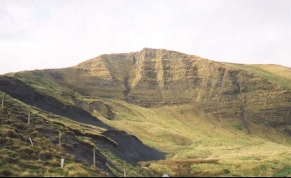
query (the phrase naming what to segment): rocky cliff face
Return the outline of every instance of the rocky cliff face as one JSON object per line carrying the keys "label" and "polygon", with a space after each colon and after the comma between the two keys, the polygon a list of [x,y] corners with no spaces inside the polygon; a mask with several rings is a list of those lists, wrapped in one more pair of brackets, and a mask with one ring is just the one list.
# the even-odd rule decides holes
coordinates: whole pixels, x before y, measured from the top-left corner
{"label": "rocky cliff face", "polygon": [[[78,93],[84,96],[90,97],[111,98],[124,100],[130,103],[146,107],[156,107],[166,105],[188,104],[190,103],[202,109],[207,113],[211,113],[219,119],[237,119],[241,120],[245,127],[248,128],[248,122],[253,122],[259,124],[263,124],[277,128],[289,134],[291,133],[290,127],[291,111],[291,89],[283,87],[268,80],[255,75],[254,74],[219,62],[215,62],[192,55],[160,49],[153,49],[145,48],[139,52],[119,54],[103,55],[96,58],[83,62],[76,66],[70,68],[55,70],[46,70],[46,79],[52,80],[62,87],[73,88]],[[87,105],[83,103],[80,107],[84,106],[90,111],[94,105]],[[95,103],[96,107],[100,109],[101,105]],[[110,113],[112,119],[115,113]]]}
{"label": "rocky cliff face", "polygon": [[[214,115],[219,119],[240,119],[247,129],[247,123],[251,121],[257,123],[280,128],[290,134],[289,125],[291,108],[291,94],[290,90],[286,89],[267,80],[254,75],[254,74],[228,66],[223,63],[215,62],[192,55],[188,55],[172,51],[152,49],[146,48],[137,53],[107,55],[103,55],[94,59],[82,63],[74,68],[81,73],[90,73],[91,79],[89,83],[83,84],[86,88],[86,94],[91,95],[98,95],[101,97],[118,97],[125,100],[130,103],[136,104],[145,107],[151,107],[167,105],[193,103],[205,111]],[[104,96],[105,90],[109,92]]]}

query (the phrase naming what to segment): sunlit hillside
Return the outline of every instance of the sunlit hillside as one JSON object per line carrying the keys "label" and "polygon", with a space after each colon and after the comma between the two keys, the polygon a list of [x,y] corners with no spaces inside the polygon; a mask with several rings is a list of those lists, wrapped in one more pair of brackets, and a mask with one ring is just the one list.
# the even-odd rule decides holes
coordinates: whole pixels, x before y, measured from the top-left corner
{"label": "sunlit hillside", "polygon": [[281,86],[291,88],[291,68],[286,67],[277,65],[264,65],[260,64],[254,65],[238,64],[228,63],[226,64],[248,72],[253,73],[261,77],[269,80]]}
{"label": "sunlit hillside", "polygon": [[[53,114],[55,118],[48,119],[65,126],[85,137],[93,145],[117,167],[110,172],[120,176],[124,173],[124,167],[132,169],[131,173],[127,171],[127,176],[141,175],[152,176],[159,176],[165,173],[171,176],[290,176],[291,168],[290,160],[291,154],[291,69],[286,67],[273,65],[252,65],[234,64],[211,61],[200,57],[162,49],[154,49],[146,48],[138,52],[102,55],[69,68],[40,70],[12,73],[0,77],[0,90],[27,104]],[[96,136],[100,140],[93,140]]]}

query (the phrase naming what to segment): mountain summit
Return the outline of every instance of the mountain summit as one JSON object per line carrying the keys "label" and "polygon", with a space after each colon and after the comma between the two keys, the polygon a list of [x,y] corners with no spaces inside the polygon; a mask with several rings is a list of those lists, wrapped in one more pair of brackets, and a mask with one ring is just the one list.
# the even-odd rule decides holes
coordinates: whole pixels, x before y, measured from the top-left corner
{"label": "mountain summit", "polygon": [[[193,55],[184,54],[179,52],[162,49],[145,48],[137,52],[114,54],[104,54],[71,67],[60,69],[51,69],[20,72],[5,75],[0,77],[0,90],[26,103],[68,118],[75,121],[93,125],[109,131],[104,133],[126,145],[124,140],[137,144],[136,139],[138,138],[158,150],[151,150],[154,155],[150,156],[144,153],[129,154],[135,150],[128,151],[121,148],[115,153],[124,159],[138,161],[164,158],[161,152],[167,152],[173,158],[178,158],[190,157],[192,148],[204,150],[198,145],[202,144],[204,149],[211,145],[217,149],[217,145],[223,146],[225,139],[234,145],[241,146],[249,141],[238,143],[234,140],[244,140],[245,136],[254,135],[272,141],[280,142],[283,140],[288,142],[291,134],[291,69],[286,67],[274,65],[257,65],[235,64],[214,61]],[[115,129],[123,130],[138,137],[135,139],[129,136],[113,131]],[[242,132],[247,135],[238,138]],[[142,146],[146,151],[151,149]],[[189,149],[186,153],[180,150]]]}
{"label": "mountain summit", "polygon": [[[194,55],[189,55],[174,51],[159,49],[144,48],[140,51],[136,52],[117,54],[105,54],[83,62],[75,66],[62,69],[41,70],[16,73],[13,77],[21,80],[46,92],[52,88],[56,87],[64,92],[58,94],[52,91],[52,96],[56,96],[65,102],[78,103],[76,94],[86,97],[112,98],[125,101],[129,103],[145,107],[153,107],[169,105],[174,105],[191,104],[219,118],[230,119],[239,119],[244,123],[246,128],[248,122],[262,123],[271,126],[277,127],[282,129],[287,133],[291,132],[285,125],[289,125],[290,111],[290,97],[291,85],[284,85],[284,83],[290,79],[275,75],[271,76],[271,72],[276,73],[276,69],[282,66],[274,66],[272,71],[264,69],[263,65],[243,65],[211,61]],[[276,113],[281,113],[285,113],[280,115],[283,118],[278,121]],[[291,74],[291,68],[283,68],[287,73]],[[254,66],[259,70],[254,71]],[[273,77],[277,77],[276,81]]]}

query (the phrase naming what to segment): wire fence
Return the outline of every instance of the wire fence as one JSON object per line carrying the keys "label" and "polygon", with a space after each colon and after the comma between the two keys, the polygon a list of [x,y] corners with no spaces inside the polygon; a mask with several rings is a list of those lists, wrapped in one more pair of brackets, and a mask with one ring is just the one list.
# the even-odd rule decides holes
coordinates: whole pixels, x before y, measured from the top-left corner
{"label": "wire fence", "polygon": [[[83,163],[90,165],[94,165],[98,168],[106,172],[111,176],[117,176],[110,170],[109,166],[113,165],[110,160],[109,160],[97,149],[92,145],[83,141],[77,137],[73,132],[68,131],[60,130],[60,126],[51,122],[46,121],[43,117],[38,114],[32,114],[29,109],[25,111],[26,108],[18,105],[13,104],[13,102],[6,101],[5,104],[6,107],[13,108],[13,110],[9,110],[9,118],[24,124],[27,124],[36,130],[41,133],[41,135],[50,140],[55,145],[59,144],[65,149],[67,153],[74,155],[77,160]],[[1,107],[3,107],[1,103]],[[0,115],[4,116],[3,114]]]}

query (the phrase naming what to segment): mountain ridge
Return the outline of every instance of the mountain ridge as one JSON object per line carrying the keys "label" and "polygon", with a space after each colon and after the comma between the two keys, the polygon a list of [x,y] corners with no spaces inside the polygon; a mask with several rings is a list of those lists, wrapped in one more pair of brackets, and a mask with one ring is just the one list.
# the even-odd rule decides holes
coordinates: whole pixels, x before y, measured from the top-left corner
{"label": "mountain ridge", "polygon": [[[53,86],[51,83],[72,91],[64,95],[68,95],[71,104],[76,104],[78,97],[71,95],[91,96],[105,98],[114,98],[124,100],[130,103],[139,105],[143,107],[151,107],[176,104],[193,104],[207,112],[217,115],[219,117],[229,117],[223,113],[230,111],[232,113],[230,117],[243,118],[243,109],[248,109],[245,105],[250,105],[250,96],[261,95],[263,91],[270,98],[274,91],[279,91],[275,95],[283,92],[283,94],[287,101],[291,90],[285,85],[278,85],[278,80],[269,80],[263,75],[259,75],[248,68],[237,67],[243,65],[218,62],[213,61],[193,55],[188,55],[183,53],[161,49],[143,48],[141,51],[128,53],[114,54],[105,54],[85,61],[72,67],[61,69],[44,70],[44,74],[40,71],[34,71],[35,73],[31,80],[36,81],[35,76],[40,76],[37,80],[48,81],[47,88]],[[223,107],[226,111],[218,113],[213,105],[218,105],[218,103],[226,103]],[[251,114],[258,115],[260,109]],[[269,107],[262,108],[262,110],[272,108],[269,103]],[[49,81],[40,77],[49,77]],[[283,106],[288,105],[288,102],[282,104]],[[63,92],[59,98],[63,98]],[[209,103],[209,105],[205,107],[205,103]],[[44,85],[41,82],[38,86]],[[245,123],[245,118],[241,120]],[[16,78],[18,73],[14,74]],[[29,77],[24,80],[29,80]]]}
{"label": "mountain ridge", "polygon": [[[66,103],[84,110],[100,120],[104,124],[124,131],[135,136],[147,145],[151,146],[159,151],[167,152],[167,158],[185,158],[198,157],[191,150],[200,150],[200,156],[206,157],[222,157],[210,150],[221,149],[221,154],[225,155],[224,150],[228,150],[228,143],[224,143],[224,139],[240,148],[246,143],[257,143],[257,137],[281,144],[291,144],[291,121],[291,78],[288,78],[288,73],[291,77],[291,69],[286,67],[270,65],[254,65],[234,64],[214,61],[193,55],[188,55],[183,53],[161,49],[144,48],[140,51],[128,53],[104,54],[67,68],[39,70],[13,73],[6,75],[23,82],[36,90],[54,98],[61,103]],[[271,130],[275,135],[264,133]],[[0,84],[0,90],[4,90],[5,86]],[[12,86],[10,91],[17,91],[17,84],[14,90]],[[232,139],[239,138],[238,143]],[[265,141],[259,141],[260,145]],[[235,150],[235,146],[229,146]],[[202,148],[209,150],[204,152]]]}

